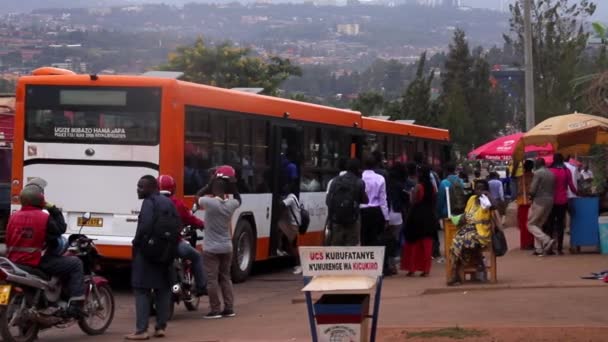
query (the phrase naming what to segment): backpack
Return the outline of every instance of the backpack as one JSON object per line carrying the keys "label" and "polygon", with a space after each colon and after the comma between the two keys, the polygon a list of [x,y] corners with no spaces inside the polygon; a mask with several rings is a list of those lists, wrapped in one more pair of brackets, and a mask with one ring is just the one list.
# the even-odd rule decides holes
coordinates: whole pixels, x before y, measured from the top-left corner
{"label": "backpack", "polygon": [[359,184],[357,184],[357,178],[346,175],[342,175],[333,180],[327,202],[331,222],[334,223],[347,225],[355,223],[359,216],[359,203],[358,199],[359,195]]}
{"label": "backpack", "polygon": [[451,185],[449,189],[450,194],[449,201],[450,201],[451,213],[453,215],[459,215],[465,212],[466,204],[466,196],[465,192],[464,187],[460,182],[452,180],[453,179],[447,178]]}
{"label": "backpack", "polygon": [[290,205],[289,209],[294,220],[298,226],[299,228],[299,234],[304,234],[307,232],[310,222],[310,214],[307,209],[304,208],[304,205],[299,202],[296,196],[292,194],[291,196],[293,196],[295,200],[296,204],[296,205],[299,209],[300,213],[300,222],[298,222],[298,221],[295,214],[293,210]]}
{"label": "backpack", "polygon": [[154,206],[154,223],[151,231],[145,234],[141,247],[141,253],[148,262],[155,264],[169,265],[175,258],[177,254],[177,249],[179,238],[179,227],[181,227],[181,221],[175,210],[172,211],[168,209],[164,210],[159,210],[154,199],[152,199]]}

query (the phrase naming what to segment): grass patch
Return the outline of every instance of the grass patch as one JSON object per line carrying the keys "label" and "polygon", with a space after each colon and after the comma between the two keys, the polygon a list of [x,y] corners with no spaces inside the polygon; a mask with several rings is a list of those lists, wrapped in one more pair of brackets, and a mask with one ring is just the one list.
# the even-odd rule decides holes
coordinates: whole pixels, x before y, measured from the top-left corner
{"label": "grass patch", "polygon": [[485,331],[473,329],[465,329],[458,327],[451,327],[437,330],[433,330],[417,332],[408,332],[407,335],[408,338],[438,338],[442,337],[461,340],[466,338],[479,337],[485,336],[487,334]]}

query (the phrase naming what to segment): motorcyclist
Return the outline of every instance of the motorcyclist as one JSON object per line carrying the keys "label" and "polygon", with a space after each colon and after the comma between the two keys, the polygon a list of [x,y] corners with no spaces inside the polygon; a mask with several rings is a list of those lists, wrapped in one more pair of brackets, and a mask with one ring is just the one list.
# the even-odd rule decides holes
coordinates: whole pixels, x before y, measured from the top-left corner
{"label": "motorcyclist", "polygon": [[[169,175],[162,175],[158,177],[160,193],[170,198],[174,204],[180,216],[182,223],[202,230],[205,227],[203,221],[196,217],[188,207],[184,203],[184,202],[175,196],[176,183],[173,177]],[[203,270],[202,255],[186,241],[180,237],[178,248],[178,256],[183,259],[190,260],[192,264],[192,268],[196,286],[195,293],[196,296],[206,295],[207,291],[206,290],[207,281]],[[180,230],[184,227],[179,227]]]}
{"label": "motorcyclist", "polygon": [[38,178],[27,184],[21,192],[20,197],[22,208],[11,216],[7,227],[6,242],[8,259],[17,264],[32,267],[36,267],[51,275],[58,276],[67,286],[69,297],[70,295],[67,316],[78,319],[84,316],[83,308],[85,297],[84,276],[82,260],[73,256],[65,256],[55,253],[49,253],[49,249],[56,249],[62,235],[66,230],[66,225],[61,211],[53,205],[46,205],[44,191],[47,182]]}

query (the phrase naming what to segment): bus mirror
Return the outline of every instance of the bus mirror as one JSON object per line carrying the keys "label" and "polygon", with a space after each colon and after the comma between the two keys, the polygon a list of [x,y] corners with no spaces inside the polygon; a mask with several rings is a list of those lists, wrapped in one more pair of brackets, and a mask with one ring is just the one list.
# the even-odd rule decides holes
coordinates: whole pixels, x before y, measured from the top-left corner
{"label": "bus mirror", "polygon": [[89,212],[87,212],[83,214],[83,217],[84,221],[87,221],[91,219],[91,213]]}

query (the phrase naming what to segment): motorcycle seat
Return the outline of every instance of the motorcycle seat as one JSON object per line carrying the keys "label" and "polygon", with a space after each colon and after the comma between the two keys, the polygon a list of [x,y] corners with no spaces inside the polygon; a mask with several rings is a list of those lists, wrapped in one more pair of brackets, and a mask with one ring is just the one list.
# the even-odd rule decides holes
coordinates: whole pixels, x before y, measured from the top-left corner
{"label": "motorcycle seat", "polygon": [[20,271],[24,273],[21,274],[17,273],[17,275],[24,276],[28,274],[34,275],[35,276],[43,280],[47,281],[51,280],[51,276],[38,268],[26,265],[21,264],[17,264],[18,270],[16,271]]}

